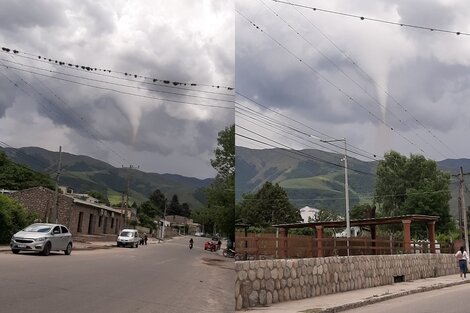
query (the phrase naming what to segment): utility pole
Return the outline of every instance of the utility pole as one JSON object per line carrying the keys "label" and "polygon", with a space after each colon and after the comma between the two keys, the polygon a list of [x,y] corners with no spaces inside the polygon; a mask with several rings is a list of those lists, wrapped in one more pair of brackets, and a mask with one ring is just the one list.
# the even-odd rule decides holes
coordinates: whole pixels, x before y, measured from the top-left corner
{"label": "utility pole", "polygon": [[166,216],[167,204],[166,206],[166,201],[165,199],[164,206],[164,212],[163,219],[162,232],[161,236],[162,240],[164,240],[165,230]]}
{"label": "utility pole", "polygon": [[55,181],[55,187],[54,200],[52,205],[51,210],[50,218],[51,222],[58,223],[58,213],[59,209],[58,202],[58,195],[59,179],[61,171],[61,145],[59,148],[59,159],[57,171]]}
{"label": "utility pole", "polygon": [[350,246],[349,248],[350,242],[349,243],[351,231],[350,228],[350,219],[349,212],[350,214],[349,201],[349,192],[348,177],[348,173],[347,152],[347,145],[345,137],[344,139],[344,149],[345,155],[344,153],[345,174],[345,194],[346,218],[346,222],[347,242],[347,254],[349,257],[350,253]]}
{"label": "utility pole", "polygon": [[[344,174],[345,180],[344,178],[345,198],[345,212],[346,225],[347,247],[347,254],[349,257],[350,253],[350,238],[351,232],[350,228],[349,203],[349,197],[348,174],[347,151],[347,145],[346,138],[342,138],[344,139],[324,140],[320,139],[321,142],[328,143],[343,141],[344,143],[344,158],[340,161],[344,161]],[[310,135],[313,137],[318,138],[318,137]]]}
{"label": "utility pole", "polygon": [[[125,203],[124,209],[125,215],[125,224],[127,224],[126,219],[127,221],[127,217],[129,210],[129,202],[130,186],[130,182],[131,178],[132,170],[133,169],[139,168],[139,166],[129,165],[129,167],[127,169],[127,176],[125,190],[125,200],[126,201],[121,201]],[[124,199],[124,195],[122,198]],[[124,168],[124,166],[121,167]]]}
{"label": "utility pole", "polygon": [[[469,248],[468,234],[467,221],[467,210],[465,205],[464,190],[464,177],[463,168],[462,166],[460,167],[459,180],[459,211],[462,217],[463,225],[463,234],[465,242],[465,248],[468,254]],[[461,230],[461,234],[462,236],[462,232]]]}
{"label": "utility pole", "polygon": [[[121,193],[121,219],[122,224],[121,226],[123,229],[126,228],[127,224],[127,211],[125,211],[125,206],[124,201],[125,197],[125,193],[123,190]],[[124,217],[123,219],[122,217],[123,215]]]}

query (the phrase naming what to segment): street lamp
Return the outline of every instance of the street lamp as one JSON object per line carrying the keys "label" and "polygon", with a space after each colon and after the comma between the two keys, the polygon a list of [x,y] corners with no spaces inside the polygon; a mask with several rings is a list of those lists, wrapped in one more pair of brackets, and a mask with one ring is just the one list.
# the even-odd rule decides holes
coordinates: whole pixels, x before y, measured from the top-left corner
{"label": "street lamp", "polygon": [[346,217],[346,224],[347,246],[347,254],[349,257],[350,253],[349,244],[350,233],[350,227],[349,206],[349,197],[348,176],[347,154],[347,145],[346,138],[340,139],[328,140],[324,140],[315,136],[311,135],[312,137],[317,138],[322,142],[327,143],[337,142],[342,141],[344,142],[344,158],[341,160],[344,161],[345,188],[345,195]]}

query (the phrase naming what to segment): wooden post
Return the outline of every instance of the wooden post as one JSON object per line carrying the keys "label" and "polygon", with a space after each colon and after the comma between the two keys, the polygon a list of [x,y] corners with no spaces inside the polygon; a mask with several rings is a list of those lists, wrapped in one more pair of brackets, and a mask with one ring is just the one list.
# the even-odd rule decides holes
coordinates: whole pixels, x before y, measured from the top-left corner
{"label": "wooden post", "polygon": [[428,239],[430,243],[430,253],[436,253],[435,244],[435,221],[433,221],[427,223],[428,235]]}
{"label": "wooden post", "polygon": [[411,234],[410,230],[411,220],[402,220],[404,233],[403,244],[403,253],[410,253],[411,243]]}
{"label": "wooden post", "polygon": [[244,247],[244,259],[246,262],[247,258],[247,252],[248,246],[247,231],[248,229],[245,225],[244,232],[244,238],[245,236],[244,244],[245,242]]}
{"label": "wooden post", "polygon": [[315,231],[317,243],[317,256],[319,257],[323,257],[322,238],[323,240],[323,227],[321,226],[315,226]]}
{"label": "wooden post", "polygon": [[376,225],[370,225],[371,237],[371,247],[374,255],[378,254],[377,248],[376,245]]}
{"label": "wooden post", "polygon": [[287,244],[288,233],[288,229],[284,228],[281,228],[279,232],[279,252],[278,254],[280,258],[286,258],[288,257]]}

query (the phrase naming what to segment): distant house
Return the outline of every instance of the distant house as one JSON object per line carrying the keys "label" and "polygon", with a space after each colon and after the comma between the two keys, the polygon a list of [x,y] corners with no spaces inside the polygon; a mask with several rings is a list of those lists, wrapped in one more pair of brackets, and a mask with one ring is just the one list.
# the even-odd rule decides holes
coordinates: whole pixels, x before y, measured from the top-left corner
{"label": "distant house", "polygon": [[[200,231],[200,224],[196,223],[194,223],[192,219],[183,216],[175,215],[170,215],[166,216],[166,222],[170,224],[171,232],[174,235],[187,234],[194,235],[195,233]],[[166,234],[169,234],[167,230],[165,230]]]}
{"label": "distant house", "polygon": [[318,213],[321,210],[307,206],[306,206],[300,209],[300,213],[304,223],[315,221]]}
{"label": "distant house", "polygon": [[[97,203],[94,201],[88,201],[84,197],[76,198],[70,194],[58,194],[58,222],[68,226],[73,235],[98,235],[117,234],[124,223],[124,216],[121,211],[102,204]],[[37,214],[42,223],[47,220],[51,221],[52,217],[50,216],[55,197],[55,192],[43,187],[34,187],[9,194],[10,197],[20,203],[26,209]]]}

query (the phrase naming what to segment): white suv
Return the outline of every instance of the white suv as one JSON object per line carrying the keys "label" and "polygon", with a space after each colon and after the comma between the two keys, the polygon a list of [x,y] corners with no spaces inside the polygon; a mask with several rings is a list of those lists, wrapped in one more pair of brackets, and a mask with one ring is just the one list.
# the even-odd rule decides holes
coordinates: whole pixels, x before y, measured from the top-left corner
{"label": "white suv", "polygon": [[120,233],[117,239],[117,246],[119,247],[123,246],[124,247],[128,246],[138,248],[139,243],[140,241],[140,237],[138,231],[134,229],[123,229]]}
{"label": "white suv", "polygon": [[64,251],[66,255],[70,255],[72,250],[73,243],[72,239],[72,235],[68,229],[63,225],[57,224],[35,223],[16,233],[11,239],[10,246],[13,253],[17,254],[21,251],[36,251],[47,256],[53,250],[60,250]]}

